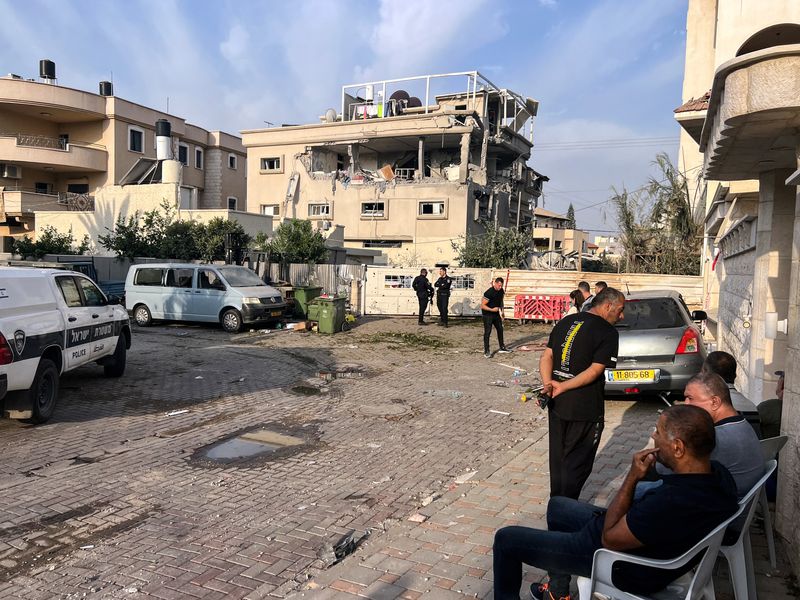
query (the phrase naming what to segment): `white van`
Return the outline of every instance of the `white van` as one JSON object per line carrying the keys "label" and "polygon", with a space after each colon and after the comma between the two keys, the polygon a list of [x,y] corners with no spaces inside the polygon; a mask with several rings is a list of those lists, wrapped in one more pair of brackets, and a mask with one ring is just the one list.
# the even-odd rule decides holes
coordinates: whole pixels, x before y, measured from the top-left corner
{"label": "white van", "polygon": [[147,326],[155,319],[195,321],[200,322],[220,322],[225,331],[232,333],[239,332],[243,324],[280,319],[283,315],[286,305],[279,291],[267,285],[251,270],[245,267],[233,265],[209,265],[166,263],[150,263],[133,266],[129,269],[125,286],[125,304],[138,326]]}
{"label": "white van", "polygon": [[109,302],[91,278],[72,271],[23,267],[0,267],[0,398],[5,416],[42,423],[52,416],[57,402],[60,374],[93,362],[104,366],[106,377],[120,377],[125,371],[127,351],[132,343],[128,315],[123,307]]}

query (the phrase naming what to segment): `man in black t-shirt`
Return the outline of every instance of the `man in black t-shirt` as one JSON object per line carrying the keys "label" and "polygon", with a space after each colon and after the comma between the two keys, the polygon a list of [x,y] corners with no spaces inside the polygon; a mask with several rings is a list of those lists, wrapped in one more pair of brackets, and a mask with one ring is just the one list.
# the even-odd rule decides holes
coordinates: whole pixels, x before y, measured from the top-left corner
{"label": "man in black t-shirt", "polygon": [[503,320],[504,292],[503,285],[504,281],[502,277],[497,277],[494,281],[492,287],[486,290],[482,298],[481,306],[484,328],[484,356],[491,359],[490,346],[489,345],[492,327],[496,328],[499,345],[498,353],[506,353],[511,352],[504,346],[503,329]]}
{"label": "man in black t-shirt", "polygon": [[418,276],[412,281],[412,288],[415,292],[418,298],[419,309],[418,316],[418,325],[424,325],[424,313],[433,294],[433,289],[427,277],[428,271],[423,268]]}
{"label": "man in black t-shirt", "polygon": [[[493,557],[495,600],[519,599],[523,563],[548,571],[549,582],[531,585],[531,597],[536,598],[569,598],[570,575],[590,576],[594,552],[601,547],[655,559],[675,558],[691,548],[716,527],[735,513],[738,507],[735,483],[726,469],[709,458],[716,442],[713,421],[705,411],[695,406],[675,405],[664,410],[652,435],[654,447],[634,454],[630,469],[607,509],[563,497],[551,497],[547,509],[548,531],[519,526],[505,527],[497,531],[494,542]],[[634,594],[653,594],[692,568],[694,563],[690,562],[681,569],[669,571],[624,563],[615,568],[613,580],[616,587]],[[656,460],[674,471],[663,484],[638,499],[634,499],[634,488]]]}
{"label": "man in black t-shirt", "polygon": [[591,472],[603,428],[604,414],[604,370],[616,366],[619,336],[614,324],[623,317],[625,299],[621,292],[613,288],[607,288],[595,297],[590,311],[566,316],[556,324],[550,335],[547,347],[542,354],[539,367],[544,391],[553,399],[549,404],[549,452],[551,496],[564,496],[577,499],[586,480]]}

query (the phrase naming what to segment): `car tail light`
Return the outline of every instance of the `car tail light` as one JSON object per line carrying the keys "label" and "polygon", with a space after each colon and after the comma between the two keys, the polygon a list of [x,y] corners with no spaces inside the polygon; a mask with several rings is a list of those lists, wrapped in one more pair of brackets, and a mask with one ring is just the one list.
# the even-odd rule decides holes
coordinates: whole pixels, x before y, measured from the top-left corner
{"label": "car tail light", "polygon": [[629,387],[631,388],[626,388],[624,389],[624,393],[629,394],[636,394],[640,393],[640,392],[639,388],[633,387]]}
{"label": "car tail light", "polygon": [[700,350],[700,336],[696,329],[692,327],[688,327],[685,331],[679,344],[676,351],[676,354],[689,354],[698,353]]}
{"label": "car tail light", "polygon": [[13,361],[13,354],[9,344],[6,338],[0,332],[0,365],[4,365],[9,364]]}

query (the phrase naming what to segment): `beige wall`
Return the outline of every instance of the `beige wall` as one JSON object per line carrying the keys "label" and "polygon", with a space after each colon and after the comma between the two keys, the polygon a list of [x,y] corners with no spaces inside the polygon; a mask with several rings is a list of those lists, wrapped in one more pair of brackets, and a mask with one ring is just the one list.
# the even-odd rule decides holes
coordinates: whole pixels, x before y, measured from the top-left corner
{"label": "beige wall", "polygon": [[[160,209],[163,202],[168,202],[177,207],[178,184],[154,184],[152,185],[109,186],[99,191],[95,197],[95,210],[82,212],[74,211],[42,211],[36,213],[36,235],[39,235],[44,228],[50,226],[61,232],[71,231],[77,242],[81,240],[87,234],[93,242],[92,253],[109,256],[113,254],[99,244],[98,237],[112,230],[118,218],[124,219],[156,209]],[[205,223],[215,217],[234,220],[240,223],[248,234],[254,236],[261,231],[272,234],[272,218],[248,213],[223,210],[178,210],[177,218],[183,220],[194,220]]]}

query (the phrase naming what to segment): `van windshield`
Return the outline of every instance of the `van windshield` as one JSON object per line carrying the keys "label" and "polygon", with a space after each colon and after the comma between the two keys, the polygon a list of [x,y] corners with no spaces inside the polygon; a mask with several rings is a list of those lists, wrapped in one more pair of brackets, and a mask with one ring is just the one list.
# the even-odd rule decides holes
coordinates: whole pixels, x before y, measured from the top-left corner
{"label": "van windshield", "polygon": [[217,267],[219,271],[230,286],[235,287],[246,287],[267,286],[256,273],[246,267],[238,266],[226,266],[222,267]]}

